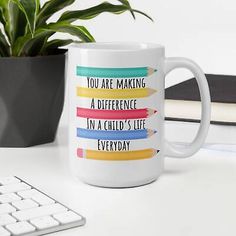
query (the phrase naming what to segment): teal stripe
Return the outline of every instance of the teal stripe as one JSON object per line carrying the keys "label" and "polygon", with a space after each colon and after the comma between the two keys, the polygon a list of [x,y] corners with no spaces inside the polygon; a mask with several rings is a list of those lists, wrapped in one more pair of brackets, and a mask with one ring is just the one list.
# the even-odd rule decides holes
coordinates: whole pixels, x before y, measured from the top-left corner
{"label": "teal stripe", "polygon": [[127,68],[105,68],[87,67],[77,66],[77,76],[93,77],[108,78],[120,78],[139,77],[146,77],[148,74],[148,69],[147,67]]}

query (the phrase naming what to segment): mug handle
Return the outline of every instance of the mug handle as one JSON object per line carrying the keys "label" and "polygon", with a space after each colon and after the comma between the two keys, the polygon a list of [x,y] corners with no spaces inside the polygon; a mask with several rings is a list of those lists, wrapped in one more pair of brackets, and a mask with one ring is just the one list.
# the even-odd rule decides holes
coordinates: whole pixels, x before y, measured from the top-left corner
{"label": "mug handle", "polygon": [[185,58],[181,58],[177,57],[178,58],[166,58],[164,63],[165,67],[164,73],[166,75],[171,71],[177,68],[185,68],[190,70],[196,78],[200,93],[201,101],[201,121],[199,129],[197,134],[193,142],[183,147],[177,146],[167,141],[165,143],[165,155],[170,157],[174,157],[183,158],[191,156],[199,150],[203,144],[206,138],[208,131],[210,123],[211,109],[211,105],[210,94],[208,84],[205,75],[200,67],[196,63],[191,60]]}

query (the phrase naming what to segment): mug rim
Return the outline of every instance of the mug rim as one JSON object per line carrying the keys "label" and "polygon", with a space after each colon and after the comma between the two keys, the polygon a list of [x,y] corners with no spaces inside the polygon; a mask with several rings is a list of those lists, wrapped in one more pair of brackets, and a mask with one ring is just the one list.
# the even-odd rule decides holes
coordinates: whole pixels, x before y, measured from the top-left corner
{"label": "mug rim", "polygon": [[90,51],[109,52],[135,52],[151,50],[158,49],[164,49],[164,46],[160,44],[153,43],[139,42],[92,42],[90,43],[74,43],[69,46],[69,50],[71,48],[77,48],[81,50]]}

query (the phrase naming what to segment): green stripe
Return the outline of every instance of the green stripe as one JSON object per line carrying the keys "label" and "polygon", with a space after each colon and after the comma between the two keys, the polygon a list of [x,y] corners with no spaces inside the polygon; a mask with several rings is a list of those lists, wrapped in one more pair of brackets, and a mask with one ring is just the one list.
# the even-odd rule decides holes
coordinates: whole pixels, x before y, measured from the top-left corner
{"label": "green stripe", "polygon": [[77,66],[77,73],[76,71],[77,76],[93,77],[104,78],[120,78],[139,77],[146,77],[148,74],[148,69],[147,67],[127,68],[105,68],[87,67]]}

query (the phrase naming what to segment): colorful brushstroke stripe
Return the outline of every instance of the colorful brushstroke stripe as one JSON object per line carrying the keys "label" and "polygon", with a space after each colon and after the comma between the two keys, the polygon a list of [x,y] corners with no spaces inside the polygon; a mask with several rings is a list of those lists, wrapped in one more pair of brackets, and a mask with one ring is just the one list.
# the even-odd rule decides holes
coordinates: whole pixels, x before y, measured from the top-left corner
{"label": "colorful brushstroke stripe", "polygon": [[77,137],[89,139],[93,139],[110,140],[126,140],[145,139],[151,137],[152,135],[156,133],[156,131],[148,129],[136,130],[114,131],[94,130],[85,129],[81,128],[77,128]]}
{"label": "colorful brushstroke stripe", "polygon": [[148,118],[157,112],[158,111],[146,108],[145,109],[125,110],[106,110],[92,109],[77,107],[77,117],[95,119],[100,119],[113,120],[132,119],[143,119]]}
{"label": "colorful brushstroke stripe", "polygon": [[77,76],[91,77],[102,78],[122,78],[141,77],[146,77],[151,75],[157,71],[157,70],[149,67],[145,67],[125,68],[105,68],[91,67],[77,66],[76,71]]}
{"label": "colorful brushstroke stripe", "polygon": [[112,99],[123,99],[140,98],[144,98],[150,96],[158,91],[148,88],[128,89],[110,89],[112,90],[104,89],[97,89],[81,87],[77,87],[77,96],[89,98],[93,98]]}
{"label": "colorful brushstroke stripe", "polygon": [[110,161],[133,160],[148,159],[153,157],[160,151],[158,150],[152,149],[148,149],[132,151],[111,152],[105,151],[88,150],[84,149],[78,148],[77,151],[77,157],[79,158],[83,158],[97,160],[108,160]]}

